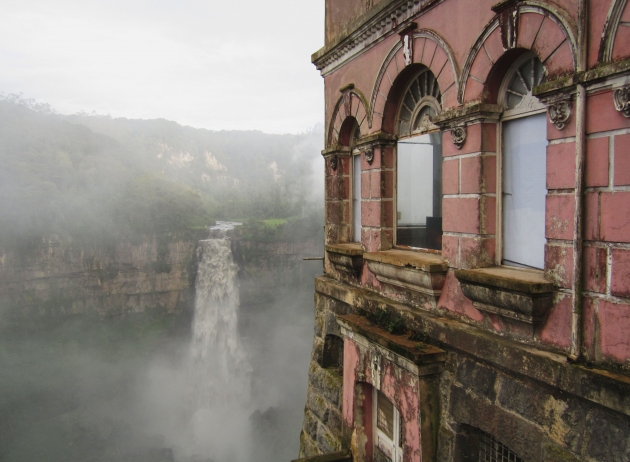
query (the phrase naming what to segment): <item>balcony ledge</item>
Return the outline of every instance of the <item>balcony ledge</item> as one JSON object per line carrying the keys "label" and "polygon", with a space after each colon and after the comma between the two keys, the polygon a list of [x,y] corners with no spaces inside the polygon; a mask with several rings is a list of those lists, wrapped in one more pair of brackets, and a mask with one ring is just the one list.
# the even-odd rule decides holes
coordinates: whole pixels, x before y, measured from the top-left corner
{"label": "balcony ledge", "polygon": [[472,270],[455,270],[455,276],[459,280],[464,295],[472,301],[474,306],[481,311],[493,313],[503,317],[535,325],[541,321],[552,304],[552,299],[554,288],[553,284],[545,279],[542,271],[503,267],[495,267]]}

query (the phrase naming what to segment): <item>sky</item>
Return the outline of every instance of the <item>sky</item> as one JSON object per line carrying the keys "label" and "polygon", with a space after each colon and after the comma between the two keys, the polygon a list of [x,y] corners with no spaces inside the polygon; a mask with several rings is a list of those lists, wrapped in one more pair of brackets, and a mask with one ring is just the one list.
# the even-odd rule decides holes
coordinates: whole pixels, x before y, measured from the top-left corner
{"label": "sky", "polygon": [[324,0],[5,0],[1,0],[0,31],[0,93],[19,94],[50,105],[61,114],[84,112],[128,118],[164,118],[195,127],[215,130],[254,129],[269,133],[302,133],[324,120],[323,80],[310,61],[310,55],[324,45]]}

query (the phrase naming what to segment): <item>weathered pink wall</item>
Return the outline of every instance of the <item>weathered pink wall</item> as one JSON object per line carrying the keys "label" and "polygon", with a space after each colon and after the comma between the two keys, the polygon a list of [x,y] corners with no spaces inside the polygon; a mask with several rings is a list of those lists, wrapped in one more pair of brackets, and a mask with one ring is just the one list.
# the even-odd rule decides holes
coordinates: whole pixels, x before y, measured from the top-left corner
{"label": "weathered pink wall", "polygon": [[[630,255],[630,121],[614,108],[611,87],[590,90],[586,102],[586,152],[584,206],[584,325],[584,347],[588,361],[626,365],[630,356]],[[531,335],[507,325],[499,317],[479,312],[463,294],[458,281],[450,269],[436,309],[505,335],[521,338],[530,335],[532,343],[557,351],[568,352],[571,342],[573,244],[575,207],[576,116],[575,111],[561,131],[548,120],[547,174],[545,276],[558,288],[547,316]],[[443,193],[449,196],[443,200],[443,256],[450,268],[477,268],[495,265],[496,233],[497,123],[487,121],[468,125],[466,143],[458,150],[446,132],[443,138]],[[452,72],[446,51],[423,37],[414,41],[415,62],[422,62],[433,70],[448,69],[438,79],[441,88],[453,79],[460,88],[463,100],[459,101],[454,88],[444,95],[443,109],[460,108],[475,102],[495,103],[502,74],[497,74],[505,52],[497,29],[488,36],[476,55],[471,51],[484,30],[496,16],[491,7],[497,0],[479,0],[472,8],[469,0],[445,0],[412,20],[417,23],[417,33],[427,29],[438,35],[451,51],[456,75],[448,76]],[[349,84],[364,95],[373,118],[371,128],[362,127],[361,135],[390,130],[389,125],[376,113],[387,114],[387,100],[404,65],[401,50],[391,61],[379,87],[375,88],[378,75],[388,54],[401,40],[397,33],[392,34],[325,77],[327,125],[332,126],[331,117],[342,95],[339,90]],[[574,73],[579,61],[572,39],[577,40],[578,2],[574,0],[545,1],[549,9],[545,15],[529,12],[521,13],[517,47],[535,52],[545,66],[550,80]],[[386,250],[393,244],[395,181],[394,164],[395,150],[378,148],[373,165],[362,163],[362,243],[366,251]],[[346,177],[337,186],[327,183],[331,200],[327,204],[327,220],[338,223],[343,232],[339,234],[340,242],[350,241],[351,211],[349,205],[349,163],[346,158],[337,174]],[[605,22],[612,4],[612,0],[590,1],[589,21],[586,54],[587,68],[592,69],[605,64],[598,61]],[[630,27],[620,27],[613,39],[613,60],[629,59],[630,52]],[[365,264],[360,279],[364,286],[378,291],[382,288]],[[347,8],[339,17],[340,25],[351,16],[358,3],[347,1]],[[630,1],[622,12],[621,21],[630,21]],[[425,59],[419,51],[431,48],[431,60]],[[471,65],[467,79],[462,73],[468,59]]]}

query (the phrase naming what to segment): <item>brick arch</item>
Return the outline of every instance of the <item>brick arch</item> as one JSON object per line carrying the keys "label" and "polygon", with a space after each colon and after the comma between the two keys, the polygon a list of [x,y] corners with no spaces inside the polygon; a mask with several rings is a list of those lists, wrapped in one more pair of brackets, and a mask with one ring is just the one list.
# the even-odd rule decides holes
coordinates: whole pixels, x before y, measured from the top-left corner
{"label": "brick arch", "polygon": [[[458,89],[458,70],[452,51],[445,41],[437,34],[429,29],[417,30],[413,35],[413,64],[422,64],[431,70],[437,79],[442,95],[442,105],[443,109],[456,106]],[[370,105],[372,112],[373,123],[377,128],[382,129],[384,124],[385,107],[396,78],[406,69],[402,43],[398,42],[390,51],[382,64],[373,89]]]}
{"label": "brick arch", "polygon": [[368,109],[367,100],[361,91],[357,89],[352,88],[341,92],[343,93],[336,104],[329,124],[327,139],[327,146],[330,147],[338,144],[342,126],[344,122],[347,118],[352,117],[357,121],[361,135],[365,135],[367,131],[372,125],[372,119]]}
{"label": "brick arch", "polygon": [[598,57],[599,63],[609,63],[619,59],[628,57],[630,46],[630,2],[627,0],[614,0],[609,11],[602,35]]}
{"label": "brick arch", "polygon": [[516,24],[511,24],[510,30],[516,31],[513,37],[509,37],[509,32],[502,34],[501,19],[498,15],[489,23],[477,39],[466,60],[460,79],[458,101],[461,106],[467,102],[485,100],[488,93],[489,77],[494,66],[504,55],[517,51],[530,50],[535,53],[544,65],[548,79],[575,72],[578,60],[576,53],[576,33],[571,21],[565,13],[558,9],[551,10],[545,3],[535,0],[521,2],[517,7]]}

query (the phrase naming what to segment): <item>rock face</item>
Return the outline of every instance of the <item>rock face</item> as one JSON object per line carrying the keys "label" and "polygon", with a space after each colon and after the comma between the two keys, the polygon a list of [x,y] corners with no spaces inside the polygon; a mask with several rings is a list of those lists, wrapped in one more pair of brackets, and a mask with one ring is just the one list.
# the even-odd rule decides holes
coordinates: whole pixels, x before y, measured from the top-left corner
{"label": "rock face", "polygon": [[103,316],[111,316],[149,311],[173,314],[192,309],[194,301],[194,282],[196,274],[196,263],[195,250],[200,236],[182,238],[175,237],[156,237],[136,243],[122,240],[111,247],[86,247],[54,238],[44,241],[41,246],[25,255],[16,251],[0,250],[0,309],[19,315],[96,314]]}
{"label": "rock face", "polygon": [[323,245],[319,240],[311,239],[295,242],[290,242],[282,240],[269,242],[263,240],[232,238],[231,243],[235,261],[239,267],[241,306],[271,301],[280,287],[291,287],[296,288],[310,283],[314,275],[321,274],[322,264],[318,261],[304,261],[303,258],[317,258],[323,256]]}

